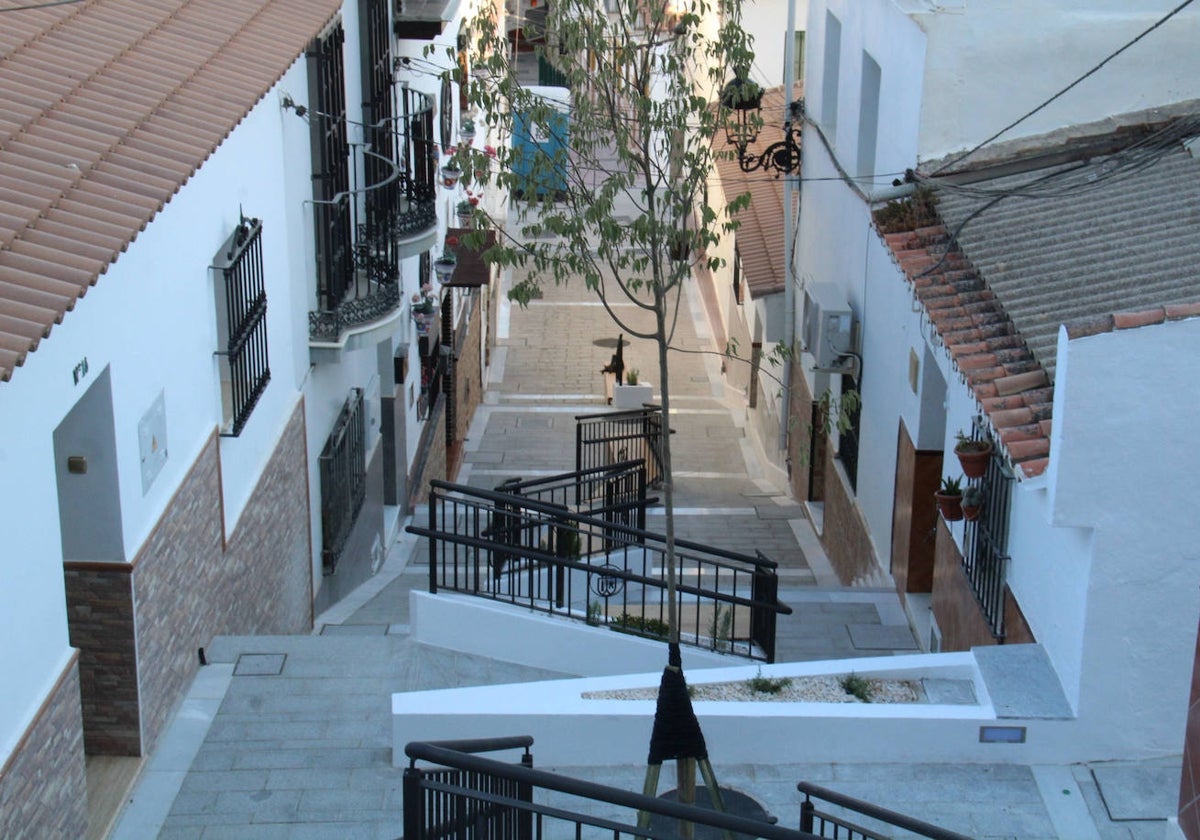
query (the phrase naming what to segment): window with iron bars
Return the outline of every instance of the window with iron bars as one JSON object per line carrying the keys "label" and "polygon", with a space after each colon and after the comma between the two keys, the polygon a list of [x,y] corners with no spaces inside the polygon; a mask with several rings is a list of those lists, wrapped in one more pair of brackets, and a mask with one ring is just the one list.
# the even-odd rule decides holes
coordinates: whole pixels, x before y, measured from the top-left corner
{"label": "window with iron bars", "polygon": [[[857,477],[859,458],[859,444],[861,429],[861,406],[849,414],[849,428],[839,434],[838,456],[841,460],[852,491],[857,493]],[[849,391],[857,391],[861,393],[858,382],[849,375],[842,375],[841,380],[841,400]]]}
{"label": "window with iron bars", "polygon": [[355,387],[351,392],[336,420],[331,433],[319,457],[322,528],[323,537],[322,556],[324,571],[328,574],[333,572],[366,496],[366,447],[363,390]]}
{"label": "window with iron bars", "polygon": [[1005,638],[1004,612],[1008,561],[1007,544],[1012,486],[1015,478],[1010,468],[997,454],[998,448],[988,432],[977,421],[973,431],[973,438],[989,440],[992,444],[992,452],[983,478],[969,480],[968,489],[978,490],[982,497],[982,506],[977,518],[965,521],[962,567],[991,632],[998,641]]}
{"label": "window with iron bars", "polygon": [[242,216],[237,226],[214,258],[216,310],[219,348],[215,353],[219,363],[222,409],[221,435],[230,437],[239,435],[270,379],[266,320],[267,302],[264,280],[261,220]]}

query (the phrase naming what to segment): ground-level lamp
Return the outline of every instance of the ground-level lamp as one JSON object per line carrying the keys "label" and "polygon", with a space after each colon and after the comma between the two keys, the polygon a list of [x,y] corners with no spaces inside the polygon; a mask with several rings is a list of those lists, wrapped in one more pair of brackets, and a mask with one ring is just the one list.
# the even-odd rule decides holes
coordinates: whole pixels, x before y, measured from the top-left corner
{"label": "ground-level lamp", "polygon": [[726,112],[726,136],[728,143],[737,148],[739,168],[746,173],[761,169],[779,176],[798,172],[800,167],[800,129],[798,124],[803,116],[803,101],[794,101],[788,105],[788,117],[783,126],[784,139],[771,144],[759,155],[747,154],[747,147],[756,141],[762,124],[761,113],[762,89],[756,82],[737,76],[722,89],[721,103]]}

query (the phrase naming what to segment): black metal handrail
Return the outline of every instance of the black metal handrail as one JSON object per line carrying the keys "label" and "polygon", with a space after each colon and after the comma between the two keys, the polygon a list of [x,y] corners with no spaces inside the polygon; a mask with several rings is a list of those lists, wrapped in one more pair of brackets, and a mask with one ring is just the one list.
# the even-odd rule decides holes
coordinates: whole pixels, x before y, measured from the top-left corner
{"label": "black metal handrail", "polygon": [[[432,594],[443,588],[522,606],[534,610],[604,624],[616,629],[657,638],[663,637],[668,610],[665,537],[606,518],[590,517],[560,505],[435,480],[430,483],[428,527],[409,526],[406,531],[429,539],[429,589]],[[769,662],[774,661],[776,616],[792,610],[777,600],[776,564],[763,556],[745,555],[678,539],[675,544],[678,616],[682,643]]]}
{"label": "black metal handrail", "polygon": [[[689,822],[695,826],[728,830],[739,838],[770,840],[820,840],[815,835],[754,819],[649,796],[533,768],[529,747],[534,740],[526,735],[506,738],[440,742],[409,742],[404,750],[411,762],[404,775],[403,801],[405,840],[433,840],[459,836],[509,838],[592,836],[584,831],[603,831],[605,837],[677,840],[676,822]],[[583,810],[601,804],[628,809],[628,821],[591,815]],[[475,754],[524,748],[521,764],[507,763]],[[640,812],[663,816],[672,823],[670,828],[638,827],[636,818]],[[534,797],[536,791],[554,792],[562,805],[551,805]],[[437,768],[417,768],[418,760],[437,764]]]}
{"label": "black metal handrail", "polygon": [[611,520],[611,516],[617,509],[626,510],[628,503],[636,502],[636,515],[632,517],[622,515],[618,521],[636,528],[645,528],[645,508],[658,501],[657,497],[648,497],[645,463],[643,459],[634,459],[580,471],[526,479],[512,478],[497,486],[496,491],[559,506],[570,507],[585,515]]}
{"label": "black metal handrail", "polygon": [[[923,821],[808,782],[799,782],[797,790],[805,795],[805,800],[801,804],[800,830],[822,838],[831,837],[848,840],[888,840],[890,835],[852,823],[846,817],[817,809],[813,797],[860,816],[873,820],[888,828],[898,828],[932,840],[972,840],[969,836],[957,833]],[[831,830],[833,834],[826,834],[826,830]]]}
{"label": "black metal handrail", "polygon": [[639,409],[576,416],[576,471],[584,471],[630,459],[642,459],[646,462],[648,484],[653,487],[662,481],[664,473],[661,442],[663,423],[661,407],[649,406]]}

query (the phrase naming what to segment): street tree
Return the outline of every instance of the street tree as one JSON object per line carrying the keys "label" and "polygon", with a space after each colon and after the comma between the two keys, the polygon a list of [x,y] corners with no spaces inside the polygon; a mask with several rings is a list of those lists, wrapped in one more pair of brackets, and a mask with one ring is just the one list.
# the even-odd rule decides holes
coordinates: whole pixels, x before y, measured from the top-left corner
{"label": "street tree", "polygon": [[[737,0],[689,0],[681,7],[663,0],[555,0],[506,25],[497,6],[485,4],[465,25],[465,52],[451,51],[452,76],[465,90],[471,118],[497,140],[495,149],[461,144],[452,155],[471,190],[494,186],[513,198],[515,223],[485,255],[486,260],[520,273],[508,296],[524,306],[548,283],[584,282],[623,334],[656,343],[663,418],[671,412],[669,354],[681,311],[681,292],[695,262],[718,268],[720,261],[707,255],[712,245],[737,227],[736,213],[750,202],[748,192],[726,201],[729,211],[718,215],[706,200],[707,183],[717,155],[712,142],[727,116],[715,106],[730,75],[746,79],[753,57],[749,38],[739,25]],[[662,462],[670,667],[678,670],[679,624],[677,597],[673,471],[669,422],[662,422],[658,449]],[[517,75],[525,60],[538,61],[565,95],[524,86]],[[525,42],[533,45],[533,53],[518,51]]]}

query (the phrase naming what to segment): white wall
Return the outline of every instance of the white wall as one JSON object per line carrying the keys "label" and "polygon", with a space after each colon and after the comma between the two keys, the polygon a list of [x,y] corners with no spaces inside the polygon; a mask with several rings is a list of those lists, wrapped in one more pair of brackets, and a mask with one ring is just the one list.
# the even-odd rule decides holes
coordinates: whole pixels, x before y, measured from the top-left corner
{"label": "white wall", "polygon": [[1200,473],[1195,472],[1194,423],[1200,379],[1194,360],[1200,349],[1200,318],[1059,342],[1050,482],[1053,523],[1091,528],[1093,532],[1093,553],[1082,662],[1081,713],[1128,732],[1132,749],[1178,751],[1184,727],[1200,607],[1200,522],[1191,510],[1200,494]]}
{"label": "white wall", "polygon": [[[263,219],[272,379],[239,439],[222,440],[222,480],[227,529],[232,527],[295,404],[303,370],[291,348],[298,342],[306,344],[306,320],[297,321],[293,293],[297,289],[284,202],[286,179],[308,183],[306,171],[288,171],[270,150],[279,149],[282,119],[275,96],[268,94],[109,269],[0,390],[0,473],[4,474],[5,504],[0,506],[0,531],[6,534],[3,562],[7,584],[0,588],[0,619],[5,638],[23,640],[0,650],[0,673],[21,677],[0,680],[0,761],[12,749],[69,658],[52,432],[106,367],[111,379],[124,559],[133,559],[221,419],[213,277],[207,266],[239,220],[239,209]],[[143,495],[138,422],[160,393],[164,394],[167,456],[161,472]],[[71,370],[86,357],[89,374],[75,385]],[[284,82],[294,84],[295,67]]]}
{"label": "white wall", "polygon": [[[961,9],[914,14],[914,19],[928,35],[926,80],[921,108],[920,159],[927,160],[976,145],[1059,92],[1160,19],[1177,4],[1143,0],[974,0]],[[1188,7],[1044,110],[1026,120],[1000,139],[1014,139],[1200,96],[1200,8]]]}

